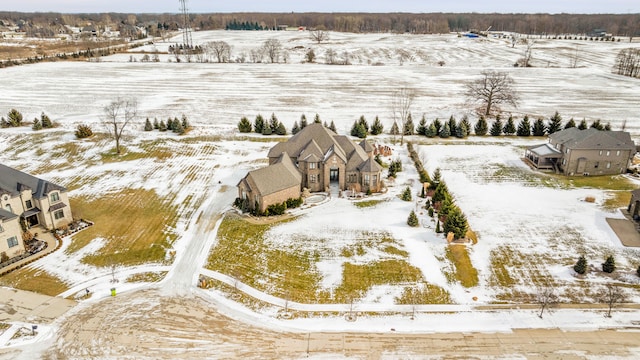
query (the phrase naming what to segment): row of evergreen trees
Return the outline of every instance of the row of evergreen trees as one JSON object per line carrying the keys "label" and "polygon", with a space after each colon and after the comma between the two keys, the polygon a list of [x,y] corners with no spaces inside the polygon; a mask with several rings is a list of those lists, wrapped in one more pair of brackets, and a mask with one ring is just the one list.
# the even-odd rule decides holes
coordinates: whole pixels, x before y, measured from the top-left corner
{"label": "row of evergreen trees", "polygon": [[378,116],[376,116],[374,121],[370,129],[366,119],[363,114],[360,118],[353,123],[350,134],[353,136],[360,138],[366,138],[368,134],[374,135],[378,135],[382,133],[384,128]]}
{"label": "row of evergreen trees", "polygon": [[55,126],[54,125],[50,118],[43,112],[42,111],[40,118],[34,118],[32,126],[32,129],[36,131],[39,130],[43,129],[52,128]]}
{"label": "row of evergreen trees", "polygon": [[153,125],[149,118],[146,118],[144,129],[146,131],[158,130],[161,132],[168,131],[172,131],[180,135],[184,134],[188,130],[190,129],[190,125],[186,115],[183,114],[181,120],[176,117],[172,118],[168,118],[166,123],[162,120],[158,121],[158,119],[154,117]]}
{"label": "row of evergreen trees", "polygon": [[239,22],[235,19],[232,20],[232,21],[226,24],[225,29],[226,30],[266,30],[265,27],[264,27],[257,22],[246,21]]}
{"label": "row of evergreen trees", "polygon": [[[246,116],[242,117],[237,126],[240,133],[248,133],[253,132],[265,135],[277,134],[278,135],[287,135],[287,130],[284,124],[280,122],[273,112],[269,121],[265,120],[261,114],[258,114],[252,124]],[[294,135],[303,129],[308,125],[308,122],[305,114],[302,113],[299,124],[296,119],[290,132]],[[333,121],[329,124],[325,121],[323,125],[334,132],[336,132],[336,127]],[[322,123],[320,117],[317,113],[314,118],[313,123]]]}

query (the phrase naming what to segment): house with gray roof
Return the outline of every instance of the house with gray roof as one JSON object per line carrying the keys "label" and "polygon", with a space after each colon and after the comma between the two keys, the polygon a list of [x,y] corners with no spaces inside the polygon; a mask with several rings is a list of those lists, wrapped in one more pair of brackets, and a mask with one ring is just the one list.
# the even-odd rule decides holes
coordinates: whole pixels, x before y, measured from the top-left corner
{"label": "house with gray roof", "polygon": [[72,222],[72,216],[66,188],[41,179],[4,165],[0,163],[0,253],[4,253],[10,258],[22,254],[24,250],[24,245],[22,241],[22,233],[23,223],[25,228],[41,228],[50,230],[65,226]]}
{"label": "house with gray roof", "polygon": [[570,176],[610,175],[624,173],[628,167],[630,161],[636,153],[636,147],[628,132],[620,131],[603,131],[592,128],[581,130],[574,127],[550,134],[548,143],[529,147],[525,150],[525,159],[529,164],[538,169],[552,169],[559,173]]}
{"label": "house with gray roof", "polygon": [[[381,176],[382,168],[373,158],[374,148],[364,140],[357,144],[348,137],[335,133],[321,124],[312,123],[284,142],[279,143],[268,151],[269,164],[266,168],[251,171],[242,179],[238,185],[240,199],[248,200],[251,208],[259,207],[262,213],[270,204],[282,203],[290,198],[297,198],[305,188],[312,192],[325,192],[333,185],[341,190],[350,190],[356,192],[379,192],[383,187]],[[297,194],[293,192],[295,182],[297,182]]]}

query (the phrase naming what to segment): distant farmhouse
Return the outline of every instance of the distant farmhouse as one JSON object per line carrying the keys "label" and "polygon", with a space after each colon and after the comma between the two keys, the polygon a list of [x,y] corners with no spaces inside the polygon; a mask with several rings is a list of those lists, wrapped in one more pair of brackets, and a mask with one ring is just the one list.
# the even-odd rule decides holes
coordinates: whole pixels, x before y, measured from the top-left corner
{"label": "distant farmhouse", "polygon": [[607,175],[624,173],[628,167],[630,161],[636,153],[636,147],[628,132],[620,131],[603,131],[592,128],[581,130],[574,127],[557,132],[549,135],[549,143],[532,146],[525,150],[525,160],[537,169],[554,170],[565,175],[572,176]]}
{"label": "distant farmhouse", "polygon": [[382,168],[373,158],[374,147],[363,139],[358,145],[346,136],[338,135],[321,124],[314,123],[307,126],[287,141],[276,145],[268,152],[269,166],[249,172],[238,184],[239,198],[246,201],[250,209],[257,209],[263,213],[270,205],[281,203],[290,198],[298,198],[305,187],[311,192],[329,191],[330,187],[336,187],[341,190],[350,190],[354,192],[379,192],[383,186],[381,179]]}
{"label": "distant farmhouse", "polygon": [[25,248],[22,237],[23,229],[38,227],[49,230],[67,225],[73,221],[66,188],[35,177],[4,165],[0,163],[0,254],[4,254],[3,258],[10,258],[20,255],[25,252]]}

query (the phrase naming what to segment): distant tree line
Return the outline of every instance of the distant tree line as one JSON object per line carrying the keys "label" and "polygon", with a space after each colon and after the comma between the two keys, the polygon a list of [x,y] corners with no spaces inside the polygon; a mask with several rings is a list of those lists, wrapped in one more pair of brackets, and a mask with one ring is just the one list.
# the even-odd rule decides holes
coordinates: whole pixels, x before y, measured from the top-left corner
{"label": "distant tree line", "polygon": [[[422,14],[406,13],[222,13],[190,14],[191,25],[197,30],[207,30],[224,29],[235,22],[237,27],[251,28],[274,29],[279,25],[302,26],[309,28],[321,28],[332,31],[349,32],[443,33],[454,31],[485,30],[490,27],[496,31],[512,31],[524,34],[588,34],[595,29],[604,29],[615,36],[640,36],[640,14],[510,14],[450,13],[426,13]],[[162,32],[169,30],[177,30],[182,21],[176,4],[176,14],[119,14],[113,13],[89,14],[34,13],[0,12],[0,18],[16,23],[23,20],[33,24],[50,26],[56,24],[79,26],[90,22],[96,26],[127,24],[145,27],[151,35],[160,36]]]}

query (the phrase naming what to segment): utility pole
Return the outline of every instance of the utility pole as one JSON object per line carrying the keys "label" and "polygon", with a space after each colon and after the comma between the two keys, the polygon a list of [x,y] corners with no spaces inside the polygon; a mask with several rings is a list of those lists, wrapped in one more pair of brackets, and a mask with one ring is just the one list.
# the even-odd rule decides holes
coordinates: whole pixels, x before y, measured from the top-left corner
{"label": "utility pole", "polygon": [[180,4],[180,11],[182,15],[182,22],[183,42],[184,52],[187,53],[191,51],[192,47],[192,40],[190,24],[190,19],[187,4],[187,0],[179,0]]}

